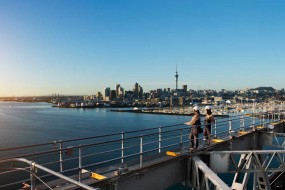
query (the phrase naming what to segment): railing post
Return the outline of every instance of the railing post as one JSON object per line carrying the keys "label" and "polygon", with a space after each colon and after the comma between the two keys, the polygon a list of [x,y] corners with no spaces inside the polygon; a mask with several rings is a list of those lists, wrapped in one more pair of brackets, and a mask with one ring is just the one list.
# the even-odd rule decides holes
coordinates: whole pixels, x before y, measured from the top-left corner
{"label": "railing post", "polygon": [[240,117],[240,131],[244,131],[244,116],[242,114]]}
{"label": "railing post", "polygon": [[140,141],[140,167],[142,167],[143,161],[143,137],[141,134]]}
{"label": "railing post", "polygon": [[180,151],[182,155],[183,143],[183,129],[180,129]]}
{"label": "railing post", "polygon": [[35,163],[34,162],[30,162],[30,173],[31,171],[30,176],[30,184],[31,182],[30,187],[31,190],[35,190],[35,186],[36,182],[35,184],[36,180],[35,182],[36,179],[34,175],[35,175],[36,171],[35,167]]}
{"label": "railing post", "polygon": [[59,149],[60,149],[59,154],[59,158],[60,160],[59,159],[60,167],[60,172],[63,172],[63,156],[62,152],[63,144],[61,140],[59,142]]}
{"label": "railing post", "polygon": [[262,126],[262,122],[260,114],[260,110],[258,115],[259,121],[259,126]]}
{"label": "railing post", "polygon": [[122,132],[121,135],[121,162],[123,165],[124,161],[124,132]]}
{"label": "railing post", "polygon": [[263,126],[264,128],[265,118],[265,113],[262,113],[262,118],[263,116],[262,120]]}
{"label": "railing post", "polygon": [[82,148],[80,144],[79,146],[78,152],[79,156],[78,154],[79,160],[78,158],[79,162],[79,182],[81,182],[82,176],[81,177],[82,171],[81,173],[82,169]]}
{"label": "railing post", "polygon": [[162,138],[161,134],[162,130],[160,126],[159,129],[159,142],[158,140],[159,144],[159,153],[161,153],[161,144]]}
{"label": "railing post", "polygon": [[255,129],[255,109],[253,109],[252,118],[252,125],[254,131]]}
{"label": "railing post", "polygon": [[233,136],[232,135],[232,130],[231,117],[229,115],[229,137]]}
{"label": "railing post", "polygon": [[217,138],[217,123],[218,119],[215,119],[215,123],[214,127],[215,125],[214,134],[214,138]]}
{"label": "railing post", "polygon": [[255,129],[255,120],[253,112],[251,118],[251,124],[253,132]]}

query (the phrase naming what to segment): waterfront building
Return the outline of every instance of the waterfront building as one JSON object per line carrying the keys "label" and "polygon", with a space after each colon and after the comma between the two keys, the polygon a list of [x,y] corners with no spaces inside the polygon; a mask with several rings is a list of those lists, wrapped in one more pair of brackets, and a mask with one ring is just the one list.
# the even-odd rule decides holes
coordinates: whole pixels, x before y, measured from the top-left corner
{"label": "waterfront building", "polygon": [[104,102],[105,101],[109,101],[110,96],[111,92],[111,91],[110,87],[107,87],[103,89],[103,94],[102,94]]}
{"label": "waterfront building", "polygon": [[157,95],[160,97],[162,94],[162,89],[157,89]]}
{"label": "waterfront building", "polygon": [[134,87],[134,91],[133,95],[134,93],[134,98],[138,98],[141,99],[143,95],[143,88],[137,83],[135,83]]}
{"label": "waterfront building", "polygon": [[185,103],[185,97],[179,97],[179,106],[183,106]]}
{"label": "waterfront building", "polygon": [[116,90],[111,90],[110,95],[110,100],[113,101],[111,100],[116,100]]}
{"label": "waterfront building", "polygon": [[138,98],[139,88],[139,84],[137,83],[135,83],[133,92],[134,96],[134,98]]}
{"label": "waterfront building", "polygon": [[143,95],[143,89],[140,85],[139,87],[139,98],[141,99]]}
{"label": "waterfront building", "polygon": [[[101,97],[103,97],[101,92],[97,92],[96,96],[98,100],[101,99],[103,98]],[[94,99],[93,97],[92,99]]]}
{"label": "waterfront building", "polygon": [[187,85],[183,85],[183,92],[186,93],[187,93]]}
{"label": "waterfront building", "polygon": [[120,92],[120,84],[116,84],[116,96],[118,99]]}
{"label": "waterfront building", "polygon": [[177,96],[171,96],[170,99],[170,106],[172,106],[173,107],[178,105],[178,102],[179,100]]}
{"label": "waterfront building", "polygon": [[124,88],[120,86],[118,90],[117,99],[123,100],[124,96],[125,96],[125,92]]}

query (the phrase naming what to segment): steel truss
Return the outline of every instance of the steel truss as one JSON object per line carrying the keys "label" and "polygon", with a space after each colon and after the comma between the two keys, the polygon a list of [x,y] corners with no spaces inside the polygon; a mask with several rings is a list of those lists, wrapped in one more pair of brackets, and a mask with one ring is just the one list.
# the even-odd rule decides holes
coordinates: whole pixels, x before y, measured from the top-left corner
{"label": "steel truss", "polygon": [[285,133],[268,133],[269,135],[273,135],[274,138],[273,139],[272,146],[276,146],[280,148],[285,149]]}
{"label": "steel truss", "polygon": [[[215,157],[223,160],[220,162],[224,162],[226,168],[216,169],[215,172],[210,169],[204,162],[197,157],[191,158],[194,163],[193,165],[192,180],[192,184],[194,188],[207,190],[212,189],[231,189],[242,190],[247,189],[249,174],[252,173],[254,177],[253,178],[253,189],[264,189],[270,190],[271,188],[270,177],[276,173],[285,171],[285,150],[255,150],[251,151],[225,151],[205,152],[202,154],[211,157]],[[217,179],[218,177],[215,173],[233,173],[235,174],[231,188],[228,187],[221,179]],[[211,182],[212,186],[209,186],[209,182]]]}
{"label": "steel truss", "polygon": [[191,186],[195,188],[195,189],[204,190],[213,190],[211,189],[218,190],[230,190],[230,187],[229,187],[218,177],[216,173],[211,170],[199,157],[195,156],[194,158],[193,156],[190,160],[192,163],[192,169],[191,167],[192,174],[190,178],[191,180]]}

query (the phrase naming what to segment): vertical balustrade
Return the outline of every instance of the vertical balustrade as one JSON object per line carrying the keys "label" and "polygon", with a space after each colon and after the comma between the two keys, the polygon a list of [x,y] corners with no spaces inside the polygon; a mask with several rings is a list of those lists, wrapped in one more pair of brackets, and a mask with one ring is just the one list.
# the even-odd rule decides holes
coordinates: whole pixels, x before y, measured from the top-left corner
{"label": "vertical balustrade", "polygon": [[259,126],[262,126],[262,121],[260,113],[260,110],[258,116],[259,122]]}
{"label": "vertical balustrade", "polygon": [[59,158],[60,168],[60,172],[63,172],[63,153],[62,152],[63,144],[61,140],[59,142],[59,150],[60,148],[59,154]]}
{"label": "vertical balustrade", "polygon": [[278,124],[280,121],[280,108],[279,106],[278,115]]}
{"label": "vertical balustrade", "polygon": [[140,141],[140,167],[142,167],[143,163],[143,137],[141,134]]}
{"label": "vertical balustrade", "polygon": [[232,135],[232,126],[231,117],[229,115],[229,137],[233,136]]}
{"label": "vertical balustrade", "polygon": [[30,162],[30,184],[31,182],[30,187],[31,190],[35,190],[36,180],[35,175],[36,169],[34,164],[36,164],[34,162]]}
{"label": "vertical balustrade", "polygon": [[264,128],[265,125],[265,113],[262,113],[262,124]]}
{"label": "vertical balustrade", "polygon": [[159,129],[159,142],[158,140],[159,144],[159,153],[161,153],[161,148],[162,136],[161,137],[162,130],[160,126]]}
{"label": "vertical balustrade", "polygon": [[255,116],[253,111],[251,118],[253,119],[251,119],[252,123],[251,125],[252,127],[253,132],[255,129]]}
{"label": "vertical balustrade", "polygon": [[124,132],[122,132],[121,135],[121,162],[123,165],[124,161]]}
{"label": "vertical balustrade", "polygon": [[244,131],[244,116],[242,114],[240,117],[240,131]]}
{"label": "vertical balustrade", "polygon": [[183,129],[180,129],[180,151],[182,155],[183,143]]}
{"label": "vertical balustrade", "polygon": [[253,121],[252,125],[253,123],[253,130],[255,130],[255,110],[253,106],[252,120]]}
{"label": "vertical balustrade", "polygon": [[77,181],[81,182],[82,176],[82,149],[81,145],[79,145],[78,154],[78,160],[79,164],[78,162],[79,170],[79,175],[78,176],[79,180]]}
{"label": "vertical balustrade", "polygon": [[214,128],[214,138],[217,138],[217,123],[218,119],[215,119]]}

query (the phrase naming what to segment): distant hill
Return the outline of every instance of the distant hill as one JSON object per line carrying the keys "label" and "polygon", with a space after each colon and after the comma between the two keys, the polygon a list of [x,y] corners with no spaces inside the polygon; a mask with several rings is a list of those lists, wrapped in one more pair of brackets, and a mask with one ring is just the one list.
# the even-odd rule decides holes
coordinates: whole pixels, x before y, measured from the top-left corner
{"label": "distant hill", "polygon": [[257,87],[259,88],[252,89],[250,90],[254,90],[265,91],[274,91],[276,90],[272,87]]}

